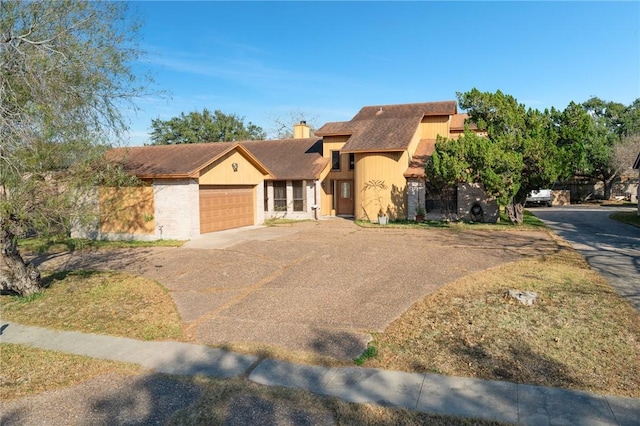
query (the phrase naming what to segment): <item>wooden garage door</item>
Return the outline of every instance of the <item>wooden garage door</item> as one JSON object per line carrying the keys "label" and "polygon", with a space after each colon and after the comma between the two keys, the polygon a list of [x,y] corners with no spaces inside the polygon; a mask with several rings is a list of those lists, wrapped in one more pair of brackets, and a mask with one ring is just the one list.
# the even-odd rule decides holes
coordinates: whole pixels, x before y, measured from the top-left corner
{"label": "wooden garage door", "polygon": [[200,232],[205,233],[252,225],[254,224],[254,194],[253,187],[249,186],[200,186],[199,194],[200,216]]}

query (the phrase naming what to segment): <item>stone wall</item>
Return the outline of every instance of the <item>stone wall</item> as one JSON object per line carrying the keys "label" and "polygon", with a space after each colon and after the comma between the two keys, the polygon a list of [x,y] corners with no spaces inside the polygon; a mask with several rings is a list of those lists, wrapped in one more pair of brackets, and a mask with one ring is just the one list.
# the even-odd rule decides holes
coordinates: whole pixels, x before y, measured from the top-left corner
{"label": "stone wall", "polygon": [[486,223],[496,223],[499,218],[499,207],[495,199],[488,197],[482,185],[477,183],[469,184],[464,183],[458,186],[457,200],[458,210],[458,220],[469,220]]}
{"label": "stone wall", "polygon": [[407,220],[415,220],[416,212],[417,208],[421,205],[424,210],[425,208],[425,197],[426,199],[425,183],[424,179],[412,178],[407,179],[407,209],[408,207],[407,216]]}

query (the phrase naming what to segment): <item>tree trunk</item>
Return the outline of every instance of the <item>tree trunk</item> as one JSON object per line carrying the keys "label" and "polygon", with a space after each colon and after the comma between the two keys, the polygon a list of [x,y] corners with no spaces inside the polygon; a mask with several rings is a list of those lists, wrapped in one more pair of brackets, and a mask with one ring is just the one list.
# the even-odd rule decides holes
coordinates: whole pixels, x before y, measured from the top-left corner
{"label": "tree trunk", "polygon": [[524,205],[520,203],[513,203],[513,202],[506,206],[506,212],[511,222],[519,225],[523,223],[524,209]]}
{"label": "tree trunk", "polygon": [[42,287],[40,272],[32,263],[25,263],[21,256],[17,247],[17,243],[13,234],[9,231],[0,227],[0,293],[12,293],[24,296],[30,295],[41,291]]}
{"label": "tree trunk", "polygon": [[603,179],[604,189],[604,199],[606,200],[610,200],[612,195],[612,189],[613,183],[615,179],[618,176],[615,173],[608,176],[605,175]]}

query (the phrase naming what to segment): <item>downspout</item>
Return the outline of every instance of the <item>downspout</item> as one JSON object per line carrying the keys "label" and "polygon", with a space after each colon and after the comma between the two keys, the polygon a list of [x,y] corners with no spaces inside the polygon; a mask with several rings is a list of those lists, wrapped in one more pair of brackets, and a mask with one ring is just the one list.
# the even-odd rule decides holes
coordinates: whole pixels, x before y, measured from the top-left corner
{"label": "downspout", "polygon": [[314,213],[314,219],[317,220],[318,220],[318,211],[319,207],[317,203],[317,196],[319,180],[315,178],[314,183],[314,203],[313,207]]}

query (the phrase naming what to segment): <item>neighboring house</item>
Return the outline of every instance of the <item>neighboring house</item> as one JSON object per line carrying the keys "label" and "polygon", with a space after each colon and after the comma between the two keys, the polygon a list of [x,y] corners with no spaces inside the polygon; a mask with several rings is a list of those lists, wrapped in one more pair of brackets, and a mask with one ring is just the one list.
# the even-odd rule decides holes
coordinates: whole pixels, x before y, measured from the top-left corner
{"label": "neighboring house", "polygon": [[[275,217],[303,219],[337,215],[376,222],[379,210],[392,219],[414,219],[417,205],[426,206],[424,167],[435,146],[437,135],[456,139],[464,130],[465,114],[457,114],[456,101],[423,103],[364,107],[350,121],[329,123],[316,130],[316,137],[309,137],[309,127],[303,122],[294,126],[294,139],[118,148],[107,152],[108,161],[121,164],[125,170],[141,179],[143,186],[135,188],[101,188],[99,199],[100,221],[93,233],[96,238],[173,239],[191,239],[205,233],[263,223],[265,219]],[[482,207],[482,217],[474,216],[475,220],[494,220],[498,205],[485,201],[484,191],[476,185],[462,185],[457,188],[457,218],[470,217],[472,208]]]}

